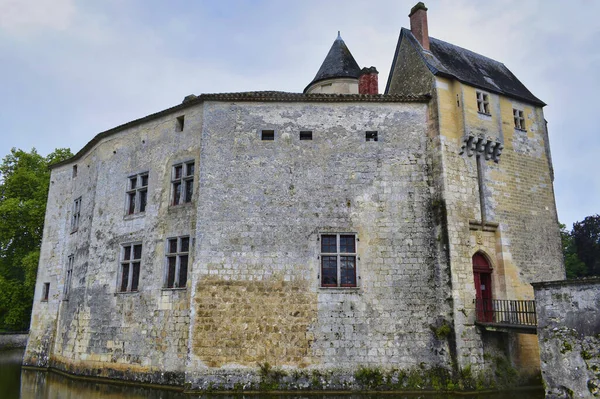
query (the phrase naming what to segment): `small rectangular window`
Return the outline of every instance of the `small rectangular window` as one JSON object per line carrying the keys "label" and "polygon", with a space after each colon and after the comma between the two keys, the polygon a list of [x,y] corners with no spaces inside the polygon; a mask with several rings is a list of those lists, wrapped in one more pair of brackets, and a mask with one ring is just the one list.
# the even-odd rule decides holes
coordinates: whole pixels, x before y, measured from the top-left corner
{"label": "small rectangular window", "polygon": [[378,132],[376,131],[366,131],[365,137],[367,142],[374,141],[378,141]]}
{"label": "small rectangular window", "polygon": [[261,140],[266,141],[274,141],[274,135],[275,137],[274,130],[262,130],[261,135]]}
{"label": "small rectangular window", "polygon": [[189,258],[189,252],[190,240],[189,236],[182,236],[184,237],[170,238],[167,240],[166,261],[166,275],[165,288],[185,288],[187,283],[187,277]]}
{"label": "small rectangular window", "polygon": [[70,289],[73,271],[74,259],[74,255],[70,255],[68,258],[68,262],[67,265],[64,285],[63,290],[63,298],[64,300],[68,300]]}
{"label": "small rectangular window", "polygon": [[142,251],[142,244],[127,244],[122,246],[121,251],[121,257],[118,290],[120,292],[131,292],[138,291],[140,270]]}
{"label": "small rectangular window", "polygon": [[478,112],[483,114],[490,115],[489,99],[488,94],[481,92],[477,91],[476,94],[477,98],[477,102]]}
{"label": "small rectangular window", "polygon": [[523,110],[513,109],[514,125],[516,129],[522,130],[526,130],[524,114]]}
{"label": "small rectangular window", "polygon": [[50,282],[45,282],[43,286],[42,299],[40,300],[44,301],[48,301],[49,297]]}
{"label": "small rectangular window", "polygon": [[72,172],[72,176],[73,178],[77,177],[78,170],[78,166],[77,165],[73,165]]}
{"label": "small rectangular window", "polygon": [[171,183],[172,189],[171,205],[178,205],[192,202],[195,166],[194,160],[174,165],[172,171]]}
{"label": "small rectangular window", "polygon": [[357,259],[356,246],[356,235],[343,233],[341,234],[321,234],[321,287],[356,287],[356,263]]}
{"label": "small rectangular window", "polygon": [[176,118],[176,131],[178,132],[182,132],[184,129],[184,115],[183,115]]}
{"label": "small rectangular window", "polygon": [[71,222],[71,232],[75,232],[78,230],[80,218],[81,206],[82,196],[74,200]]}
{"label": "small rectangular window", "polygon": [[312,140],[312,131],[300,131],[300,140]]}
{"label": "small rectangular window", "polygon": [[145,212],[147,203],[148,183],[148,172],[128,177],[128,186],[126,194],[127,204],[126,203],[127,215]]}

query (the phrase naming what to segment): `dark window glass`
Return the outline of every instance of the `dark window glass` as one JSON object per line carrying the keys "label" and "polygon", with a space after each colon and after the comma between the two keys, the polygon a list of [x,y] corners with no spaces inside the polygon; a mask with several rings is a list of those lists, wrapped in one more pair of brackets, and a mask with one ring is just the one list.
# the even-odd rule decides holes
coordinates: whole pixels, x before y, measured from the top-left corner
{"label": "dark window glass", "polygon": [[182,176],[182,167],[183,166],[179,165],[174,168],[175,170],[175,179],[180,179]]}
{"label": "dark window glass", "polygon": [[177,253],[177,239],[169,239],[168,244],[169,245],[168,252],[171,253]]}
{"label": "dark window glass", "polygon": [[128,246],[124,247],[124,252],[123,259],[126,260],[130,260],[131,256],[131,246]]}
{"label": "dark window glass", "polygon": [[194,163],[190,163],[186,164],[186,166],[187,171],[186,176],[192,176],[194,173]]}
{"label": "dark window glass", "polygon": [[142,246],[141,244],[137,244],[139,245],[134,245],[134,259],[139,259],[141,258]]}
{"label": "dark window glass", "polygon": [[148,184],[148,175],[142,175],[141,178],[141,186],[147,186]]}
{"label": "dark window glass", "polygon": [[129,276],[129,265],[128,263],[124,263],[123,265],[122,263],[122,271],[121,286],[120,291],[125,292],[127,291]]}
{"label": "dark window glass", "polygon": [[351,287],[356,285],[356,258],[353,256],[340,256],[341,278],[341,286]]}
{"label": "dark window glass", "polygon": [[185,202],[191,202],[193,194],[193,181],[191,180],[189,181],[185,181]]}
{"label": "dark window glass", "polygon": [[180,252],[188,252],[189,250],[189,237],[184,237],[182,238],[181,239],[181,248]]}
{"label": "dark window glass", "polygon": [[169,257],[168,260],[167,281],[167,287],[169,288],[173,288],[174,286],[175,275],[176,269],[176,257]]}
{"label": "dark window glass", "polygon": [[188,260],[188,256],[183,254],[180,258],[179,280],[179,287],[185,287],[187,282],[187,276]]}
{"label": "dark window glass", "polygon": [[322,235],[321,238],[322,241],[321,250],[322,253],[336,253],[337,251],[336,235]]}
{"label": "dark window glass", "polygon": [[137,291],[138,289],[139,278],[140,268],[140,262],[136,262],[132,264],[133,268],[132,278],[131,291]]}
{"label": "dark window glass", "polygon": [[269,141],[273,141],[274,139],[274,131],[272,130],[262,130],[262,132],[261,139],[264,140]]}
{"label": "dark window glass", "polygon": [[355,236],[353,235],[340,235],[340,252],[343,253],[354,253],[355,251]]}
{"label": "dark window glass", "polygon": [[135,189],[137,186],[137,175],[136,177],[130,178],[130,189]]}
{"label": "dark window glass", "polygon": [[50,284],[51,283],[47,282],[45,284],[44,282],[42,297],[42,301],[47,301],[49,297],[49,292]]}
{"label": "dark window glass", "polygon": [[135,192],[133,193],[129,193],[128,196],[128,200],[129,204],[128,209],[128,214],[133,214],[135,211],[135,200],[136,196]]}
{"label": "dark window glass", "polygon": [[337,256],[322,256],[322,286],[337,286]]}
{"label": "dark window glass", "polygon": [[173,184],[174,194],[174,199],[173,203],[176,205],[180,203],[181,193],[181,183],[179,182]]}
{"label": "dark window glass", "polygon": [[144,191],[140,191],[140,212],[145,212],[147,201],[147,191],[143,190]]}
{"label": "dark window glass", "polygon": [[301,131],[300,134],[300,140],[312,140],[312,131]]}

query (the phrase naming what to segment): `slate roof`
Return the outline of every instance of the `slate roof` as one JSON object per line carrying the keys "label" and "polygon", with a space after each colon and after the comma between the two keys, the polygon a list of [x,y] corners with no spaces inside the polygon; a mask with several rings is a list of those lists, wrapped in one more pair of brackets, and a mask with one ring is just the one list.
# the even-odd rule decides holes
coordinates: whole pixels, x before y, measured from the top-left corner
{"label": "slate roof", "polygon": [[326,57],[312,82],[304,89],[304,93],[313,84],[320,81],[333,78],[359,78],[361,70],[345,43],[338,32],[338,36],[332,45]]}
{"label": "slate roof", "polygon": [[[481,89],[511,97],[542,106],[547,104],[532,94],[504,64],[490,58],[452,44],[430,37],[430,51],[425,51],[410,30],[402,27],[391,71],[394,70],[397,56],[402,40],[409,40],[422,57],[429,70],[435,75],[443,76],[456,79],[462,82]],[[391,73],[387,83],[389,88]]]}
{"label": "slate roof", "polygon": [[252,92],[222,93],[204,94],[197,96],[191,95],[186,97],[182,103],[172,107],[99,133],[79,151],[72,157],[64,161],[50,165],[51,169],[73,162],[79,159],[89,151],[104,138],[149,121],[157,119],[207,101],[244,102],[355,102],[376,102],[380,103],[403,102],[418,102],[427,103],[432,96],[428,93],[413,95],[393,95],[381,94],[375,95],[353,94],[309,94],[274,91],[254,91]]}

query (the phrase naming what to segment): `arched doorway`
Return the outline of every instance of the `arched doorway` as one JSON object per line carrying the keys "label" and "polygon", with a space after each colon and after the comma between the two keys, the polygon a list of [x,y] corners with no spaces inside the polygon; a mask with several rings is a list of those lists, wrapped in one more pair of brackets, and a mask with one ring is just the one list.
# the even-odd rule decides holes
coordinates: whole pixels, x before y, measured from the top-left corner
{"label": "arched doorway", "polygon": [[472,258],[474,281],[476,292],[476,301],[477,321],[484,322],[493,322],[492,290],[492,279],[491,277],[492,269],[488,260],[483,254],[478,252]]}

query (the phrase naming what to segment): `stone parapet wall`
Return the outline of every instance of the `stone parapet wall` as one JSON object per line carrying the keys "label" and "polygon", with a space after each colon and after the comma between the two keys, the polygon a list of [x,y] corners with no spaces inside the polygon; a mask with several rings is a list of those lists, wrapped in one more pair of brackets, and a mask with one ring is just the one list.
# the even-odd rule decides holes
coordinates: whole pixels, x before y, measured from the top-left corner
{"label": "stone parapet wall", "polygon": [[534,283],[538,322],[538,334],[542,373],[546,389],[546,398],[579,398],[600,397],[600,277],[581,280],[569,280],[541,283]]}
{"label": "stone parapet wall", "polygon": [[27,332],[20,332],[16,333],[0,333],[0,350],[10,349],[17,348],[25,348],[29,335]]}

